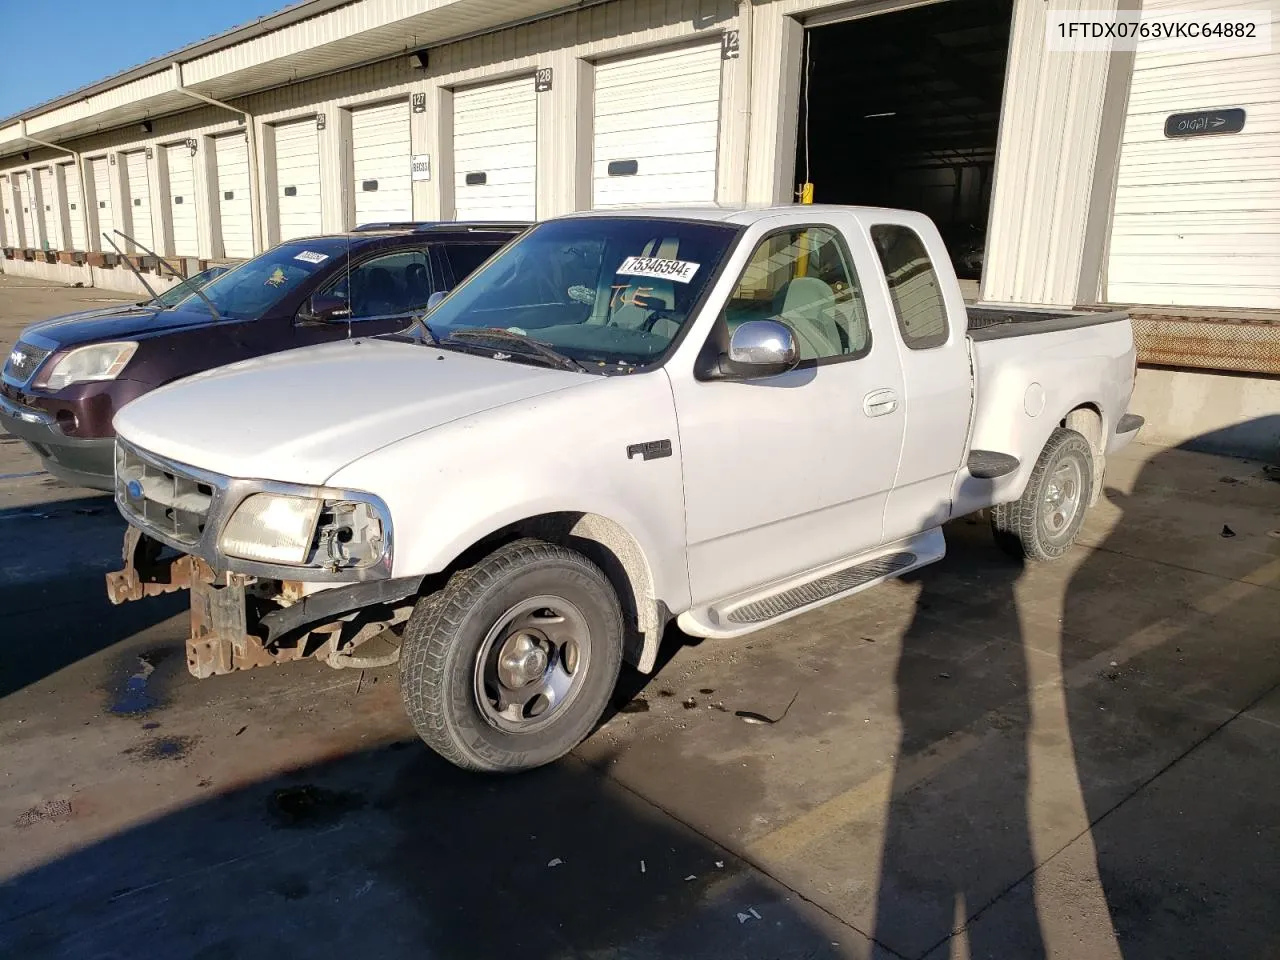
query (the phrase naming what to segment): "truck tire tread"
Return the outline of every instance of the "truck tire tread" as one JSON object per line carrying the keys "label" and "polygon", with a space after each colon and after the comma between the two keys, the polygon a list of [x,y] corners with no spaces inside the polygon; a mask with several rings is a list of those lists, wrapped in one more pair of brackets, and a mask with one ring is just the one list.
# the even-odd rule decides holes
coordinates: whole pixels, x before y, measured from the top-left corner
{"label": "truck tire tread", "polygon": [[1053,431],[1040,454],[1021,496],[1015,500],[995,505],[990,511],[990,524],[996,544],[1005,552],[1017,559],[1036,562],[1047,562],[1061,558],[1074,542],[1090,500],[1087,495],[1080,506],[1080,513],[1073,522],[1074,529],[1070,538],[1058,543],[1047,541],[1042,535],[1039,524],[1039,505],[1047,475],[1067,450],[1081,451],[1089,475],[1084,478],[1085,489],[1090,491],[1094,484],[1093,477],[1094,462],[1089,442],[1081,433],[1059,426]]}
{"label": "truck tire tread", "polygon": [[[454,666],[448,657],[458,640],[468,614],[487,592],[505,579],[525,569],[547,563],[568,567],[606,594],[616,615],[615,642],[606,642],[604,649],[617,651],[598,666],[607,675],[610,692],[621,664],[622,615],[612,586],[598,567],[581,554],[559,545],[540,540],[526,539],[506,544],[470,566],[456,571],[438,592],[420,599],[406,626],[400,665],[401,690],[406,712],[420,738],[440,756],[462,769],[486,772],[507,772],[511,767],[484,757],[469,746],[447,702]],[[541,762],[549,762],[576,745],[575,741]],[[593,727],[606,704],[602,701],[590,720]]]}

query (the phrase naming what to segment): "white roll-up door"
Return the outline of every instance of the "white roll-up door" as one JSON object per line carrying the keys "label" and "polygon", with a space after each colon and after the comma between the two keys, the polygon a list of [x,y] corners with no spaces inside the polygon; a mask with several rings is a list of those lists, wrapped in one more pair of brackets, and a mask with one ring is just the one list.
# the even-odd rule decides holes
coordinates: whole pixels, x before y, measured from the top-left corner
{"label": "white roll-up door", "polygon": [[64,186],[67,203],[71,238],[71,249],[81,251],[87,250],[86,242],[83,200],[78,170],[74,163],[60,164],[60,172]]}
{"label": "white roll-up door", "polygon": [[65,249],[62,233],[62,227],[58,195],[55,189],[54,168],[45,166],[38,171],[40,187],[40,210],[44,225],[44,230],[50,249],[57,250]]}
{"label": "white roll-up door", "polygon": [[94,209],[96,213],[97,234],[93,239],[93,246],[104,252],[114,252],[114,248],[101,236],[105,234],[120,242],[113,232],[115,224],[111,199],[109,165],[106,156],[89,160],[94,191]]}
{"label": "white roll-up door", "polygon": [[[1107,270],[1106,300],[1117,303],[1280,309],[1280,45],[1267,54],[1232,54],[1228,43],[1215,50],[1152,51],[1140,45],[1135,60],[1117,182]],[[1169,115],[1201,111],[1228,125],[1215,111],[1236,107],[1245,110],[1244,127],[1238,133],[1166,138],[1164,125]],[[1196,13],[1204,4],[1177,0],[1144,0],[1143,14]]]}
{"label": "white roll-up door", "polygon": [[278,125],[275,129],[275,150],[279,239],[283,240],[320,233],[322,228],[321,183],[318,134],[315,118],[308,118],[301,121]]}
{"label": "white roll-up door", "polygon": [[144,150],[121,154],[125,165],[127,192],[126,203],[130,212],[129,222],[131,227],[130,234],[140,244],[155,251],[153,235],[148,166]]}
{"label": "white roll-up door", "polygon": [[168,175],[168,190],[167,205],[172,226],[173,246],[172,254],[178,256],[199,256],[198,212],[194,168],[194,159],[188,146],[183,143],[166,146],[165,150]]}
{"label": "white roll-up door", "polygon": [[24,232],[27,239],[27,246],[36,249],[44,249],[44,239],[40,224],[30,171],[24,171],[18,175],[18,190],[20,207]]}
{"label": "white roll-up door", "polygon": [[413,220],[411,166],[410,112],[407,100],[352,111],[353,170],[356,226],[372,222]]}
{"label": "white roll-up door", "polygon": [[5,175],[0,177],[0,196],[3,202],[4,244],[11,247],[24,247],[23,232],[20,225],[20,209],[16,193],[16,176]]}
{"label": "white roll-up door", "polygon": [[534,220],[536,215],[537,96],[532,75],[514,80],[456,91],[453,96],[453,162],[455,174],[455,217],[459,220]]}
{"label": "white roll-up door", "polygon": [[253,254],[252,221],[247,141],[243,132],[215,139],[215,145],[218,191],[218,205],[224,256],[228,258],[250,258]]}
{"label": "white roll-up door", "polygon": [[709,204],[715,202],[722,60],[719,44],[703,44],[599,63],[594,71],[593,206],[599,208],[651,203],[678,204]]}

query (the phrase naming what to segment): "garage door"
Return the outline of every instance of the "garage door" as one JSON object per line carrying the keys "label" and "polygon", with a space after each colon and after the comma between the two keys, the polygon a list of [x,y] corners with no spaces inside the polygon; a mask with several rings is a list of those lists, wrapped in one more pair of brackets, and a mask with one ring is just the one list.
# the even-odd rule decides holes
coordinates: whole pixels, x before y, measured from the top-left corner
{"label": "garage door", "polygon": [[113,232],[115,225],[111,200],[109,167],[107,157],[91,159],[89,163],[94,191],[94,208],[96,212],[97,234],[93,239],[93,246],[105,252],[114,252],[113,247],[102,237],[104,233],[118,243],[119,239]]}
{"label": "garage door", "polygon": [[[1107,301],[1163,305],[1280,308],[1280,99],[1280,46],[1268,53],[1231,56],[1228,46],[1214,52],[1137,50],[1118,175],[1108,264]],[[1170,114],[1201,110],[1221,119],[1219,107],[1245,110],[1244,129],[1234,134],[1166,138],[1165,123]],[[1143,13],[1195,13],[1203,4],[1165,0],[1145,0]]]}
{"label": "garage door", "polygon": [[40,210],[44,225],[44,232],[50,248],[56,250],[65,249],[63,240],[61,219],[55,183],[54,169],[46,166],[38,171],[40,190]]}
{"label": "garage door", "polygon": [[24,246],[19,216],[20,210],[15,193],[16,185],[8,174],[0,178],[0,197],[3,203],[4,244],[11,247],[20,247]]}
{"label": "garage door", "polygon": [[194,159],[187,145],[183,143],[165,147],[168,176],[168,194],[167,203],[173,231],[173,254],[177,256],[199,256],[198,219],[194,170]]}
{"label": "garage door", "polygon": [[127,193],[126,202],[130,211],[130,235],[142,245],[154,251],[148,167],[144,150],[122,154],[125,165]]}
{"label": "garage door", "polygon": [[382,221],[407,221],[413,218],[411,166],[410,115],[407,101],[352,111],[353,159],[356,225]]}
{"label": "garage door", "polygon": [[71,249],[82,251],[87,250],[85,233],[83,201],[79,175],[75,163],[60,164],[60,171],[67,201],[71,240]]}
{"label": "garage door", "polygon": [[532,76],[455,92],[453,141],[455,180],[455,215],[457,220],[489,220],[500,219],[533,220],[536,216],[537,97]]}
{"label": "garage door", "polygon": [[34,191],[30,172],[26,171],[18,175],[19,208],[21,212],[23,228],[27,241],[27,246],[36,249],[44,249],[44,236],[40,228],[38,212],[34,197]]}
{"label": "garage door", "polygon": [[253,254],[253,248],[247,142],[243,133],[215,139],[215,150],[218,190],[218,205],[223,249],[225,258],[250,258]]}
{"label": "garage door", "polygon": [[720,46],[704,44],[598,64],[594,73],[593,205],[598,208],[660,202],[666,204],[707,204],[715,202],[721,71]]}
{"label": "garage door", "polygon": [[275,127],[275,148],[279,241],[318,234],[322,230],[321,209],[321,187],[318,133],[314,117]]}

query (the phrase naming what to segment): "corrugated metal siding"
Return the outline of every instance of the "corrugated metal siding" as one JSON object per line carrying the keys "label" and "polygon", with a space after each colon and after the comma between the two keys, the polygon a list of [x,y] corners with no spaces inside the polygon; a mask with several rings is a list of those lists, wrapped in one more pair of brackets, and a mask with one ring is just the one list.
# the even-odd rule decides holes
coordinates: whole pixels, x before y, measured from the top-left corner
{"label": "corrugated metal siding", "polygon": [[[1070,51],[1044,54],[1046,6],[1033,0],[1016,0],[1014,13],[982,283],[983,298],[988,301],[1071,306],[1076,303],[1099,137],[1099,124],[1108,78],[1108,54]],[[1055,10],[1100,10],[1114,8],[1114,3],[1068,0],[1053,5]]]}
{"label": "corrugated metal siding", "polygon": [[[1116,303],[1280,309],[1280,47],[1269,53],[1232,57],[1227,48],[1214,52],[1138,50],[1131,88],[1116,193],[1108,263],[1107,299]],[[1166,117],[1174,112],[1237,106],[1246,110],[1245,129],[1238,134],[1172,139],[1162,133]],[[1213,7],[1181,0],[1147,0],[1144,13],[1202,12]],[[1257,8],[1269,10],[1274,23],[1280,23],[1280,0],[1270,0]]]}

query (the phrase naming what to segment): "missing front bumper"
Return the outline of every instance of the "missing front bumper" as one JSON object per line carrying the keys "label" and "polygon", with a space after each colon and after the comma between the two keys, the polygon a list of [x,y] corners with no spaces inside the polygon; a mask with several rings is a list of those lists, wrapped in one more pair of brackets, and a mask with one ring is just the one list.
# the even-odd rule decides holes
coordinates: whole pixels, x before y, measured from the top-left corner
{"label": "missing front bumper", "polygon": [[373,666],[395,661],[384,656],[366,663],[351,655],[354,649],[408,618],[422,578],[375,581],[326,590],[304,597],[301,582],[264,580],[239,574],[216,572],[199,557],[166,555],[166,547],[130,526],[124,540],[123,569],[106,574],[107,595],[114,605],[185,589],[191,590],[190,634],[187,640],[187,663],[190,674],[202,678],[317,656],[334,667]]}

